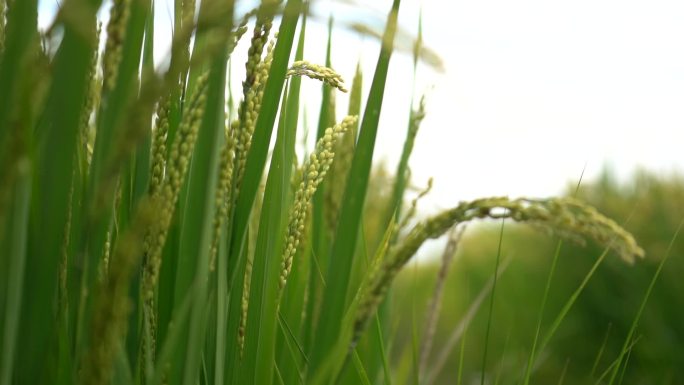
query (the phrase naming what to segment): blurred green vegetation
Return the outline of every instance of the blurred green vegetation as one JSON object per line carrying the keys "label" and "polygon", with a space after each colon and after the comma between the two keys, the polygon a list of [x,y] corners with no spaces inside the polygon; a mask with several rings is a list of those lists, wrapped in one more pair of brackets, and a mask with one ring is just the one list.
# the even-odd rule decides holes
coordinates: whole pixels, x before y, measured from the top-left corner
{"label": "blurred green vegetation", "polygon": [[[627,182],[620,183],[607,169],[597,180],[583,183],[576,195],[624,226],[646,250],[646,258],[630,266],[612,254],[606,258],[592,277],[547,347],[541,352],[530,383],[545,384],[594,384],[618,356],[648,286],[684,214],[684,178],[679,175],[659,176],[640,170]],[[534,337],[543,295],[557,241],[529,227],[506,222],[502,244],[502,260],[511,256],[512,262],[497,282],[484,383],[521,384]],[[684,240],[677,239],[651,295],[636,330],[636,343],[630,353],[625,371],[621,376],[623,384],[684,384],[684,306],[681,295],[684,291]],[[486,222],[471,227],[466,231],[446,281],[442,307],[428,368],[435,364],[450,335],[460,322],[473,299],[493,274],[501,223]],[[403,270],[394,287],[394,310],[398,317],[393,354],[396,362],[404,365],[412,344],[412,329],[422,330],[425,317],[424,313],[433,291],[439,265],[439,257],[431,261]],[[541,327],[542,337],[574,290],[578,287],[603,250],[592,244],[582,246],[563,242]],[[480,383],[488,308],[487,298],[467,330],[464,353],[463,384]],[[454,346],[435,384],[457,384],[460,343]],[[575,186],[568,186],[567,195],[574,195]]]}

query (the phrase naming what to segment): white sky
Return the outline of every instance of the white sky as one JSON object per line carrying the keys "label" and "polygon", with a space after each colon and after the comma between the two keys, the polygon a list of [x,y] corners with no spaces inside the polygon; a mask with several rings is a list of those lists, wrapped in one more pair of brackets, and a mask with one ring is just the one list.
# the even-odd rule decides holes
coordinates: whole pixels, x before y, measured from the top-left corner
{"label": "white sky", "polygon": [[[435,179],[434,190],[421,207],[429,212],[454,205],[460,200],[493,195],[549,196],[559,193],[569,181],[577,180],[586,164],[585,178],[592,178],[607,164],[624,177],[640,166],[659,172],[679,171],[684,163],[681,150],[684,143],[684,2],[672,0],[581,0],[565,1],[543,0],[501,0],[401,1],[400,25],[415,35],[419,8],[423,8],[424,43],[438,52],[444,61],[445,73],[439,73],[424,65],[420,66],[417,93],[428,92],[427,115],[418,136],[410,166],[415,183],[422,186],[431,175]],[[386,159],[393,169],[404,141],[411,89],[412,58],[408,54],[393,55],[375,158]],[[311,62],[324,63],[327,15],[333,11],[337,22],[361,21],[380,28],[392,1],[377,1],[369,5],[351,7],[328,1],[315,1],[314,12],[320,16],[308,24],[306,58]],[[362,58],[366,91],[370,84],[378,50],[377,42],[340,28],[333,34],[333,65],[350,84],[358,58]],[[157,6],[157,38],[170,37],[170,12],[162,0]],[[319,110],[320,86],[309,80],[304,87],[307,110],[313,114]],[[40,25],[48,25],[54,0],[43,0]],[[234,74],[238,80],[244,56],[236,56]],[[346,105],[345,95],[337,94],[341,117]],[[158,42],[155,56],[158,61],[164,51],[164,42]],[[314,125],[317,120],[312,114],[309,123]]]}

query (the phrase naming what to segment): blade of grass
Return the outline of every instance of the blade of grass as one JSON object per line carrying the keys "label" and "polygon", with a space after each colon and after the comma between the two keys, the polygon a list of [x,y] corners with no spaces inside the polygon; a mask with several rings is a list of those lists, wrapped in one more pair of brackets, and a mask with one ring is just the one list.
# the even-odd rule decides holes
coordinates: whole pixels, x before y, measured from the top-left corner
{"label": "blade of grass", "polygon": [[131,110],[131,104],[138,92],[138,72],[140,67],[142,47],[146,19],[149,12],[150,2],[130,2],[130,14],[126,25],[119,26],[125,30],[123,42],[120,42],[121,57],[116,73],[115,82],[111,91],[105,86],[103,90],[100,113],[98,113],[97,130],[90,167],[86,201],[88,206],[85,232],[88,244],[87,249],[90,260],[88,264],[90,271],[85,272],[89,288],[95,277],[94,272],[98,265],[97,261],[102,255],[107,229],[110,224],[118,177],[127,163],[128,157],[135,148],[130,145],[131,137],[126,137],[127,131],[122,126]]}
{"label": "blade of grass", "polygon": [[366,371],[356,349],[354,349],[352,353],[353,361],[354,366],[361,379],[361,383],[364,385],[371,385],[371,383],[369,379]]}
{"label": "blade of grass", "polygon": [[569,363],[569,357],[566,361],[560,376],[558,381],[558,385],[562,385],[564,381],[567,371]]}
{"label": "blade of grass", "polygon": [[[278,323],[280,332],[281,340],[283,340],[289,354],[291,368],[296,372],[297,381],[303,385],[305,382],[301,365],[299,363],[299,357],[303,358],[305,365],[308,361],[305,355],[300,344],[296,339],[291,330],[284,320],[280,311],[278,314]],[[287,364],[282,357],[276,362],[276,364],[280,363],[282,365]],[[294,342],[299,354],[296,354],[295,349],[292,345]],[[286,378],[283,374],[283,378]]]}
{"label": "blade of grass", "polygon": [[216,322],[215,326],[216,340],[214,370],[214,381],[215,385],[224,385],[226,350],[227,352],[227,331],[228,294],[228,289],[226,272],[227,270],[227,251],[225,245],[227,235],[224,230],[221,235],[221,242],[218,253],[218,265],[216,277],[216,288],[217,292],[216,299]]}
{"label": "blade of grass", "polygon": [[[143,195],[148,187],[150,173],[151,151],[151,130],[145,134],[145,138],[139,143],[135,156],[135,171],[134,176],[132,205],[134,206]],[[154,43],[154,0],[149,0],[148,12],[144,23],[144,36],[142,58],[142,76],[141,83],[149,82],[154,68],[154,57],[153,53]]]}
{"label": "blade of grass", "polygon": [[421,348],[420,359],[420,373],[426,373],[427,365],[439,317],[441,303],[445,284],[449,270],[461,238],[465,230],[465,226],[459,228],[455,227],[451,230],[448,236],[447,243],[443,251],[439,270],[433,294],[429,304],[425,319],[425,324],[423,334],[423,344]]}
{"label": "blade of grass", "polygon": [[285,385],[285,383],[279,369],[277,364],[274,363],[274,367],[276,375],[277,384],[281,385]]}
{"label": "blade of grass", "polygon": [[528,385],[531,377],[532,369],[533,364],[536,358],[536,350],[540,334],[544,310],[545,309],[552,281],[554,276],[563,242],[562,240],[558,240],[547,278],[545,289],[542,296],[542,300],[539,311],[535,334],[530,354],[528,358],[524,376],[524,385]]}
{"label": "blade of grass", "polygon": [[20,309],[22,304],[24,271],[26,260],[26,245],[28,234],[29,205],[31,200],[31,174],[28,158],[19,163],[17,179],[13,194],[13,203],[11,207],[11,213],[8,217],[11,221],[10,231],[6,240],[9,244],[7,249],[9,266],[7,271],[6,290],[6,301],[4,311],[2,346],[2,358],[0,362],[0,385],[11,385],[16,348],[16,344],[20,341],[18,332]]}
{"label": "blade of grass", "polygon": [[602,343],[594,361],[590,374],[590,378],[593,378],[596,372],[596,370],[601,359],[603,355],[603,353],[607,345],[608,339],[612,325],[612,323],[609,323]]}
{"label": "blade of grass", "polygon": [[[530,380],[532,365],[535,360],[536,349],[541,329],[541,325],[543,320],[543,316],[545,309],[551,285],[555,272],[562,245],[562,240],[558,240],[556,248],[549,272],[539,311],[534,340],[528,360],[524,377],[524,385],[528,385]],[[581,185],[586,168],[586,164],[581,173],[573,195],[574,198],[577,194]]]}
{"label": "blade of grass", "polygon": [[[585,276],[583,280],[577,288],[566,302],[561,310],[552,323],[550,328],[539,345],[538,352],[543,352],[565,317],[574,304],[581,293],[595,272],[607,255],[610,250],[610,244],[609,244],[595,262]],[[630,219],[636,210],[636,204],[625,221],[625,225]],[[532,373],[534,370],[534,364],[533,362]]]}
{"label": "blade of grass", "polygon": [[618,358],[618,364],[614,367],[609,380],[608,385],[612,385],[616,378],[623,360],[625,356],[629,351],[628,347],[633,338],[638,324],[654,286],[665,264],[669,258],[672,250],[681,230],[684,225],[684,218],[679,224],[672,237],[666,251],[657,268],[650,282],[643,299],[630,327],[630,329],[626,337]]}
{"label": "blade of grass", "polygon": [[505,362],[507,355],[507,351],[509,344],[513,328],[511,326],[507,334],[501,353],[501,357],[495,379],[494,384],[494,385],[498,385],[500,383],[501,375],[503,371]]}
{"label": "blade of grass", "polygon": [[490,304],[485,335],[484,348],[480,381],[480,384],[483,385],[485,381],[485,375],[487,359],[489,338],[493,316],[494,303],[496,288],[499,267],[501,252],[505,222],[505,218],[502,217],[501,226],[494,271],[494,278],[490,298]]}
{"label": "blade of grass", "polygon": [[[412,316],[411,320],[412,328],[412,351],[413,381],[414,385],[419,385],[421,376],[420,351],[419,335],[416,317],[416,298],[417,294],[416,290],[412,290]],[[413,264],[414,269],[413,270],[412,284],[415,289],[416,285],[418,269],[417,258]]]}
{"label": "blade of grass", "polygon": [[[257,117],[256,126],[246,163],[244,175],[237,200],[229,240],[230,250],[229,255],[228,286],[230,290],[231,303],[228,318],[228,338],[237,338],[241,315],[242,284],[245,272],[246,260],[246,243],[248,232],[248,224],[265,163],[269,145],[282,90],[301,5],[301,0],[288,0],[284,12],[280,27],[278,38],[273,53],[274,57],[265,88],[260,112]],[[239,366],[239,348],[235,343],[229,350],[226,364],[229,378],[236,382],[240,371]]]}
{"label": "blade of grass", "polygon": [[[595,385],[599,385],[603,384],[603,379],[610,373],[611,373],[614,368],[620,366],[619,364],[621,360],[621,358],[619,354],[604,371],[598,378],[595,382]],[[637,337],[632,341],[628,347],[628,350],[631,350],[636,344],[640,339],[640,337]]]}
{"label": "blade of grass", "polygon": [[[461,341],[463,346],[462,338],[464,337],[467,329],[487,297],[490,293],[493,287],[494,280],[494,276],[492,276],[478,294],[468,308],[458,325],[454,328],[445,345],[438,355],[430,372],[426,377],[424,383],[427,385],[432,385],[443,368],[447,361],[456,344]],[[511,261],[511,256],[504,259],[498,272],[498,278],[506,271]]]}
{"label": "blade of grass", "polygon": [[397,218],[401,218],[403,197],[407,182],[408,172],[408,162],[414,146],[416,133],[418,129],[419,120],[416,119],[416,113],[420,114],[421,112],[414,111],[414,106],[415,90],[417,67],[420,53],[422,48],[422,6],[418,17],[418,31],[417,38],[414,44],[413,66],[412,87],[411,98],[409,106],[409,112],[407,134],[395,175],[395,181],[393,186],[391,198],[386,213],[385,224],[393,214]]}
{"label": "blade of grass", "polygon": [[629,349],[624,359],[624,365],[623,363],[622,368],[618,381],[618,385],[622,384],[622,382],[624,378],[625,372],[626,372],[630,357],[633,350]]}
{"label": "blade of grass", "polygon": [[375,335],[380,351],[382,361],[384,380],[385,385],[391,385],[391,373],[384,345],[382,328],[379,315],[376,313],[375,317],[376,331]]}
{"label": "blade of grass", "polygon": [[[224,109],[225,86],[226,82],[227,42],[219,54],[212,60],[207,91],[207,101],[190,167],[187,202],[185,209],[180,244],[180,256],[196,256],[196,268],[183,273],[190,275],[193,283],[190,289],[194,292],[193,309],[191,313],[183,383],[186,385],[195,384],[201,361],[201,355],[205,329],[206,302],[208,297],[209,261],[209,248],[213,231],[213,223],[215,207],[215,196],[220,148],[223,143],[225,114]],[[226,12],[231,16],[228,21],[232,20],[232,2]],[[199,9],[201,14],[205,9]],[[229,24],[226,29],[230,30]]]}
{"label": "blade of grass", "polygon": [[[325,191],[327,184],[324,180],[319,187],[313,197],[312,202],[312,224],[311,228],[312,252],[319,256],[323,273],[327,274],[329,262],[328,243],[329,245],[329,236],[325,220],[326,211],[325,202]],[[332,87],[324,81],[322,84],[322,95],[316,139],[318,141],[323,137],[325,130],[335,124],[334,97]],[[326,67],[331,68],[331,54],[333,23],[332,14],[328,21],[328,34],[326,52]]]}
{"label": "blade of grass", "polygon": [[[85,312],[78,317],[84,321],[78,325],[78,335],[88,338],[84,330],[90,323],[90,318],[97,281],[97,270],[106,249],[108,234],[119,213],[114,210],[117,189],[122,188],[123,204],[119,205],[126,221],[130,207],[131,163],[139,133],[129,131],[136,126],[123,123],[130,123],[130,111],[139,89],[138,74],[140,66],[141,51],[146,19],[151,2],[138,1],[120,7],[129,7],[130,17],[119,28],[123,29],[123,40],[114,50],[113,56],[120,55],[120,61],[117,66],[115,79],[104,79],[105,84],[112,80],[114,85],[104,87],[96,124],[97,128],[84,199],[83,228],[79,255],[84,256],[83,269],[78,269],[77,274],[81,274],[82,292],[87,293],[84,298],[85,302],[81,308]],[[131,328],[131,333],[135,336],[138,331]],[[94,25],[90,30],[94,31]]]}
{"label": "blade of grass", "polygon": [[165,377],[168,373],[167,366],[171,365],[171,358],[182,343],[185,333],[192,306],[193,293],[187,292],[179,302],[179,305],[173,309],[173,317],[174,323],[169,326],[166,337],[162,342],[158,357],[153,373],[153,378],[146,383],[152,385],[160,385],[166,381]]}
{"label": "blade of grass", "polygon": [[[288,0],[285,7],[277,41],[274,50],[274,56],[267,82],[264,91],[261,109],[256,121],[256,126],[246,163],[244,175],[238,198],[236,204],[231,241],[231,257],[243,255],[238,251],[244,248],[247,230],[247,226],[266,161],[270,141],[283,87],[292,45],[301,7],[301,0]],[[235,273],[241,269],[232,268],[229,286],[235,279]],[[241,261],[234,261],[231,266],[240,265]]]}
{"label": "blade of grass", "polygon": [[[303,369],[309,364],[303,346],[299,344],[297,337],[304,321],[302,317],[306,304],[307,281],[311,267],[310,259],[305,259],[301,256],[308,255],[310,247],[303,247],[295,258],[302,259],[301,263],[294,264],[289,278],[281,299],[281,306],[278,314],[281,327],[286,325],[287,333],[283,333],[288,352],[286,353],[281,340],[281,350],[278,355],[281,363],[289,353],[295,364],[302,364],[302,369],[293,365],[281,365],[283,378],[289,384],[298,381],[304,384]],[[285,131],[290,132],[297,132],[298,125],[300,102],[301,76],[290,77],[287,93],[287,102],[284,110],[285,116]],[[303,60],[306,32],[308,4],[306,1],[303,5],[302,19],[295,56],[295,61]],[[291,353],[291,345],[287,337],[293,340],[300,352],[303,362],[296,356]],[[290,199],[287,205],[291,205]]]}
{"label": "blade of grass", "polygon": [[298,341],[290,326],[289,326],[284,318],[280,312],[278,314],[278,319],[280,327],[283,329],[283,334],[288,337],[288,341],[291,340],[295,345],[304,362],[308,364],[309,361],[302,346]]}
{"label": "blade of grass", "polygon": [[542,352],[549,342],[565,317],[586,285],[606,256],[609,250],[606,248],[592,266],[580,285],[578,287],[573,293],[554,320],[549,330],[544,337],[539,345],[538,351]]}
{"label": "blade of grass", "polygon": [[[281,114],[277,137],[266,183],[254,257],[249,299],[241,383],[251,383],[270,384],[273,380],[273,367],[275,358],[277,311],[279,301],[283,243],[288,212],[287,202],[291,183],[292,165],[294,160],[295,130],[286,130],[285,114]],[[283,97],[283,109],[286,104],[286,97]]]}
{"label": "blade of grass", "polygon": [[[352,330],[354,318],[362,293],[360,289],[357,289],[354,295],[349,296],[351,302],[342,322],[342,333],[338,338],[329,356],[337,358],[325,361],[321,365],[310,377],[310,383],[315,384],[322,384],[329,376],[332,380],[325,382],[337,381],[341,380],[340,375],[344,374],[344,370],[352,359],[350,354],[353,350],[358,352],[357,345],[357,340],[352,340],[353,335]],[[387,252],[391,238],[393,234],[393,227],[388,226],[383,235],[382,241],[376,251],[369,263],[379,264]],[[371,267],[364,269],[365,276],[361,277],[362,281],[368,278],[368,277],[375,267]],[[366,260],[364,247],[358,246],[361,250],[362,262]],[[360,231],[361,236],[363,237],[364,232],[362,227]],[[325,288],[325,282],[323,282]]]}
{"label": "blade of grass", "polygon": [[386,30],[360,131],[356,150],[345,190],[336,232],[330,257],[331,262],[327,278],[328,283],[324,292],[319,325],[318,338],[313,350],[311,370],[316,370],[328,356],[341,333],[342,320],[347,307],[345,302],[353,259],[351,257],[355,250],[358,238],[358,229],[362,214],[371,166],[384,90],[396,27],[400,0],[394,0],[388,19]]}
{"label": "blade of grass", "polygon": [[[458,364],[457,380],[456,385],[462,385],[463,372],[466,341],[468,326],[469,325],[465,325],[462,333],[460,347],[459,351]],[[466,298],[470,297],[469,296],[469,289],[466,293]]]}
{"label": "blade of grass", "polygon": [[25,74],[26,66],[22,72],[22,67],[31,51],[35,47],[34,43],[37,32],[38,0],[24,0],[12,5],[9,9],[4,39],[4,50],[0,58],[0,88],[2,92],[2,100],[0,104],[0,149],[5,150],[6,138],[10,125],[12,116],[11,109],[15,106],[11,101],[17,100],[18,87],[22,78],[21,74]]}
{"label": "blade of grass", "polygon": [[[82,36],[77,29],[81,27],[95,26],[95,10],[99,2],[91,1],[84,4],[84,11],[79,14],[79,26],[68,23],[64,25],[64,37],[52,64],[54,78],[48,99],[51,104],[45,108],[51,115],[49,119],[51,123],[43,134],[51,150],[40,153],[35,164],[36,179],[41,185],[36,189],[35,206],[31,209],[36,216],[29,242],[29,253],[26,263],[27,274],[24,281],[24,290],[31,293],[33,301],[23,302],[20,329],[22,340],[17,352],[18,371],[14,381],[21,383],[42,383],[41,379],[53,378],[47,370],[51,363],[47,355],[55,342],[52,335],[54,329],[53,295],[57,287],[58,267],[59,260],[54,253],[63,246],[64,232],[69,209],[69,192],[73,175],[72,168],[81,109],[85,95],[88,69],[95,38]],[[73,1],[63,6],[82,6]],[[25,7],[24,2],[15,2],[21,8]],[[29,27],[34,22],[27,20]]]}

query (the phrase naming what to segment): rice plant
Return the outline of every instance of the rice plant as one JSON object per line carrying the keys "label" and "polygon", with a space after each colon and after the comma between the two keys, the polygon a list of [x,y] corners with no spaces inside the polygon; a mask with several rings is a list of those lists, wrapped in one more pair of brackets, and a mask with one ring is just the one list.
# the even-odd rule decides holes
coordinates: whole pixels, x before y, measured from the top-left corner
{"label": "rice plant", "polygon": [[[610,249],[628,262],[644,255],[632,236],[611,220],[577,200],[561,198],[536,199],[496,197],[465,202],[411,226],[416,201],[404,210],[410,153],[426,108],[423,98],[408,115],[406,143],[392,183],[391,196],[377,203],[372,229],[364,225],[376,138],[401,1],[392,1],[368,96],[361,95],[362,74],[359,69],[349,82],[328,63],[310,63],[304,51],[308,3],[302,0],[264,0],[253,10],[241,14],[233,0],[176,0],[168,66],[156,67],[153,55],[155,3],[151,0],[113,0],[107,25],[97,24],[101,0],[64,0],[50,29],[37,30],[38,0],[0,1],[0,263],[1,384],[265,384],[392,383],[386,333],[393,314],[383,304],[395,276],[427,239],[439,237],[455,225],[479,219],[506,219],[527,223],[575,241],[588,239]],[[302,117],[301,82],[321,82],[323,96],[315,146],[301,162],[297,146]],[[251,30],[244,79],[229,79],[228,63],[239,42]],[[350,107],[347,117],[335,119],[335,98],[348,98]],[[233,96],[227,84],[242,80],[242,94]],[[420,60],[421,44],[416,44],[414,61]],[[99,35],[104,34],[104,50],[98,50]],[[379,233],[377,243],[366,236]]]}

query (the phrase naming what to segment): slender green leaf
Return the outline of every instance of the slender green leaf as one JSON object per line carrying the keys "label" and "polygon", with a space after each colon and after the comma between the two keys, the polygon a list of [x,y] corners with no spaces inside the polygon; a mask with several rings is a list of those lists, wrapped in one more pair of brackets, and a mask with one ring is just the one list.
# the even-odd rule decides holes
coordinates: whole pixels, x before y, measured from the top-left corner
{"label": "slender green leaf", "polygon": [[643,313],[646,304],[651,294],[659,276],[665,264],[669,258],[674,245],[684,224],[684,220],[682,218],[671,239],[664,256],[662,258],[650,282],[643,299],[633,320],[618,357],[618,364],[613,369],[608,384],[612,385],[616,378],[621,365],[622,365],[626,355],[631,351],[630,344],[634,339],[634,334]]}
{"label": "slender green leaf", "polygon": [[385,34],[361,127],[356,150],[345,190],[336,232],[331,253],[330,266],[321,311],[321,318],[317,334],[319,339],[316,343],[312,357],[313,362],[310,368],[315,370],[326,360],[341,333],[341,323],[347,307],[345,302],[352,265],[352,258],[358,239],[358,230],[361,219],[370,171],[387,73],[391,55],[400,1],[395,0],[389,15]]}
{"label": "slender green leaf", "polygon": [[[273,60],[264,92],[261,109],[256,121],[256,125],[249,154],[246,163],[244,176],[237,201],[231,240],[231,256],[237,256],[242,254],[236,251],[243,248],[246,241],[247,225],[266,161],[268,149],[284,83],[289,59],[301,6],[301,0],[288,0],[285,7],[277,41],[274,49]],[[231,278],[229,284],[233,282],[235,278],[231,271]]]}
{"label": "slender green leaf", "polygon": [[500,263],[501,251],[503,240],[505,218],[502,217],[500,233],[493,277],[494,277],[490,298],[490,303],[485,336],[483,357],[482,361],[481,376],[480,384],[483,385],[485,381],[485,377],[490,331],[493,318],[494,301],[495,297],[497,281]]}
{"label": "slender green leaf", "polygon": [[26,245],[28,234],[29,205],[31,198],[31,173],[28,159],[24,159],[19,165],[17,180],[13,194],[12,213],[8,216],[11,220],[11,227],[6,241],[9,245],[8,250],[9,265],[6,279],[6,301],[4,311],[2,337],[2,357],[0,361],[0,385],[8,385],[12,383],[13,362],[15,358],[16,344],[20,343],[19,324],[20,307],[22,302],[24,273],[26,261]]}
{"label": "slender green leaf", "polygon": [[6,33],[4,37],[4,50],[0,58],[0,88],[2,92],[0,99],[0,150],[4,150],[7,142],[5,142],[13,115],[12,109],[17,107],[11,101],[18,100],[19,86],[24,76],[31,76],[26,72],[30,69],[24,64],[35,47],[35,39],[37,35],[37,0],[22,0],[10,7],[7,16]]}
{"label": "slender green leaf", "polygon": [[[52,358],[48,354],[54,346],[55,317],[52,310],[55,305],[53,300],[57,285],[59,262],[56,251],[62,249],[69,208],[69,193],[73,174],[72,170],[79,120],[85,94],[88,69],[94,44],[94,36],[83,36],[73,22],[64,24],[64,37],[52,64],[54,78],[48,99],[51,104],[45,108],[50,114],[46,131],[42,133],[51,150],[42,152],[35,164],[37,182],[35,200],[32,209],[32,229],[29,238],[29,253],[26,263],[26,276],[24,280],[24,291],[31,293],[33,300],[22,303],[20,331],[22,338],[16,361],[18,368],[15,379],[19,383],[40,383],[53,377],[50,371]],[[63,7],[74,7],[83,6],[84,11],[79,14],[78,27],[94,27],[97,1],[82,2],[74,1],[65,3]]]}
{"label": "slender green leaf", "polygon": [[[192,258],[196,260],[196,266],[185,274],[191,273],[192,285],[187,288],[194,293],[193,308],[190,318],[183,383],[187,385],[194,384],[201,364],[201,348],[204,342],[205,323],[207,314],[209,267],[209,247],[211,243],[215,206],[215,197],[220,149],[223,142],[225,114],[224,108],[226,76],[227,46],[212,60],[206,97],[207,102],[192,159],[188,183],[187,204],[184,211],[184,217],[180,243],[180,258]],[[183,289],[176,286],[176,293]],[[229,14],[233,15],[231,6]]]}
{"label": "slender green leaf", "polygon": [[[325,190],[327,184],[323,181],[312,198],[312,224],[311,228],[312,250],[320,259],[322,271],[326,274],[328,266],[328,249],[329,239],[328,228],[325,222],[326,209],[325,204]],[[316,139],[318,141],[324,134],[325,130],[335,124],[334,103],[334,98],[332,94],[335,90],[327,83],[323,81],[322,86],[322,95]],[[328,36],[326,52],[326,67],[331,68],[331,54],[333,23],[333,19],[331,15],[328,24]]]}
{"label": "slender green leaf", "polygon": [[[256,383],[271,384],[275,352],[279,298],[280,294],[280,277],[282,270],[282,253],[286,222],[288,218],[288,199],[294,156],[295,130],[286,130],[285,114],[281,114],[279,129],[266,183],[254,257],[249,299],[250,303],[247,317],[244,364],[241,383]],[[285,97],[283,103],[283,111],[286,104]]]}
{"label": "slender green leaf", "polygon": [[[309,272],[309,258],[301,258],[308,251],[308,247],[303,247],[304,251],[300,250],[295,258],[299,258],[292,268],[288,283],[285,287],[281,301],[279,316],[282,320],[282,324],[288,326],[288,336],[296,343],[304,358],[306,357],[297,339],[303,321],[302,316],[305,304],[307,279]],[[300,102],[301,77],[295,76],[290,79],[285,110],[285,120],[286,130],[296,132],[298,125]],[[281,370],[285,383],[289,384],[301,380],[302,374],[297,366],[291,365],[280,365]],[[303,12],[301,25],[295,57],[295,61],[303,60],[305,38],[306,34],[307,12]],[[287,348],[290,344],[286,338],[286,343],[279,341],[279,352],[277,356],[280,362],[292,355]],[[294,356],[295,363],[301,363],[303,368],[302,360]],[[291,205],[291,201],[287,201],[288,205]],[[308,3],[303,5],[306,7]]]}

